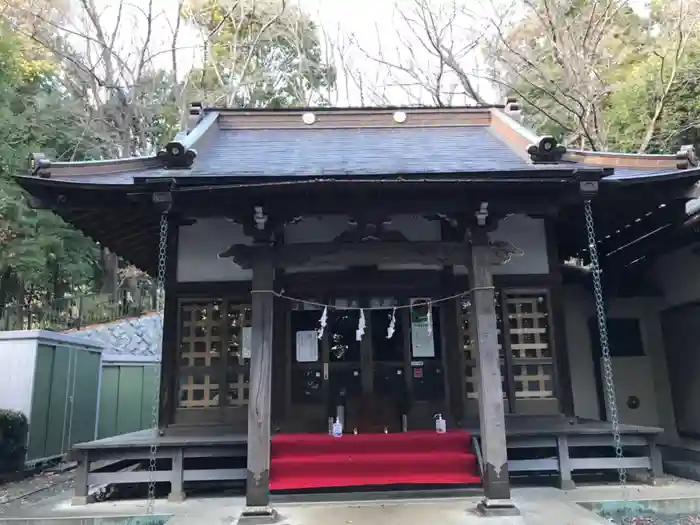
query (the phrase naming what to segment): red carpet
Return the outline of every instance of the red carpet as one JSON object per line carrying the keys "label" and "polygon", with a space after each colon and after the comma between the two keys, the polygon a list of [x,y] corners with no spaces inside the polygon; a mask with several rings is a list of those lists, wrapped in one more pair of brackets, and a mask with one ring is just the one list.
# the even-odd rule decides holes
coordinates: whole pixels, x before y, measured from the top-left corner
{"label": "red carpet", "polygon": [[479,484],[481,480],[478,471],[476,455],[472,452],[469,432],[455,431],[442,434],[431,431],[415,431],[406,433],[346,435],[337,439],[325,434],[280,434],[273,437],[271,444],[270,490],[283,490],[395,485],[424,485]]}

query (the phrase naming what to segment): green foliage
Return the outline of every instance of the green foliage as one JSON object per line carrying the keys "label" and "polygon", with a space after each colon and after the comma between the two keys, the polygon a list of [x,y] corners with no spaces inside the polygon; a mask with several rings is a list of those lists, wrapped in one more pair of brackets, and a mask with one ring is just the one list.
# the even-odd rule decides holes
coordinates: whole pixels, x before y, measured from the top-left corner
{"label": "green foliage", "polygon": [[[207,51],[203,65],[188,73],[181,83],[173,71],[158,69],[152,60],[160,54],[134,39],[130,47],[117,49],[108,42],[113,30],[87,25],[85,40],[91,51],[77,51],[75,35],[63,30],[71,20],[91,20],[99,26],[92,3],[59,6],[54,0],[40,1],[28,12],[23,3],[12,0],[0,12],[0,217],[0,319],[5,304],[21,303],[21,309],[50,311],[55,301],[91,292],[112,293],[119,280],[126,287],[135,280],[120,273],[127,268],[51,212],[31,208],[28,197],[14,181],[14,175],[23,174],[29,153],[40,152],[58,161],[76,161],[153,154],[180,130],[186,100],[200,100],[220,105],[256,107],[285,107],[328,103],[328,92],[335,84],[335,70],[324,61],[318,26],[304,13],[289,4],[281,11],[282,1],[187,0],[180,14],[183,25],[199,31]],[[173,69],[178,66],[173,52]]]}
{"label": "green foliage", "polygon": [[700,33],[697,23],[695,0],[688,3],[654,1],[649,4],[649,11],[642,15],[622,3],[611,0],[577,0],[573,3],[561,0],[537,1],[528,3],[528,14],[500,40],[495,52],[496,74],[522,100],[525,123],[543,133],[551,134],[575,148],[631,152],[667,153],[676,151],[680,145],[697,143],[696,127],[700,121],[700,65]]}
{"label": "green foliage", "polygon": [[[651,118],[660,95],[660,88],[657,76],[660,66],[660,57],[652,56],[643,61],[635,64],[628,70],[617,90],[609,97],[606,109],[606,116],[610,131],[609,149],[627,152],[636,152]],[[677,76],[672,84],[649,145],[646,151],[650,153],[664,153],[675,152],[684,144],[700,145],[700,135],[697,128],[700,121],[700,53],[692,50],[680,62]]]}
{"label": "green foliage", "polygon": [[[55,74],[52,64],[40,58],[32,58],[26,50],[32,48],[5,27],[0,25],[0,277],[0,305],[19,300],[22,296],[26,299],[43,296],[56,297],[92,279],[93,268],[99,252],[95,244],[50,212],[31,208],[25,194],[12,179],[13,175],[21,173],[25,168],[28,154],[33,151],[41,151],[58,158],[79,157],[85,153],[89,138],[70,99],[53,85],[52,78]],[[86,140],[75,140],[82,136]]]}
{"label": "green foliage", "polygon": [[0,409],[0,473],[6,473],[18,471],[23,469],[27,450],[28,428],[28,421],[25,415],[16,411]]}
{"label": "green foliage", "polygon": [[136,104],[143,109],[139,120],[132,124],[137,131],[135,135],[140,138],[136,148],[144,151],[161,149],[180,131],[180,116],[179,94],[182,88],[169,73],[162,71],[156,71],[144,82],[151,87],[147,90],[142,90],[136,94]]}
{"label": "green foliage", "polygon": [[202,68],[192,71],[191,84],[213,104],[235,107],[262,107],[273,108],[329,104],[325,95],[335,84],[336,76],[334,68],[323,60],[318,26],[306,15],[288,4],[283,11],[281,2],[258,3],[254,8],[252,2],[233,3],[226,0],[205,0],[195,5],[190,5],[184,14],[187,21],[202,33],[215,36],[209,39],[208,49],[209,59]]}

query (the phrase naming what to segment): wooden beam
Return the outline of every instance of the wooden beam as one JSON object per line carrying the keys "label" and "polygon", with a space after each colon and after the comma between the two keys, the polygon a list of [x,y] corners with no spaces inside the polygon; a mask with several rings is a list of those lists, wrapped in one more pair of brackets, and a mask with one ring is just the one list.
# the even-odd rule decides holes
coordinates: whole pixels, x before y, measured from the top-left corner
{"label": "wooden beam", "polygon": [[277,280],[278,284],[290,295],[298,297],[309,293],[313,294],[321,290],[332,295],[337,294],[341,296],[354,293],[356,289],[362,288],[372,290],[377,293],[392,295],[400,292],[418,297],[428,294],[433,294],[439,289],[446,295],[468,290],[468,282],[465,276],[459,276],[448,288],[443,281],[441,270],[428,269],[424,270],[380,270],[375,267],[351,267],[346,270],[339,271],[286,273],[283,278]]}
{"label": "wooden beam", "polygon": [[499,354],[498,331],[492,273],[493,253],[486,240],[486,233],[482,231],[472,232],[469,253],[469,273],[473,290],[470,325],[474,331],[472,337],[476,347],[477,365],[479,375],[478,402],[483,460],[484,461],[483,482],[485,497],[479,507],[482,512],[490,514],[515,511],[515,507],[510,498],[504,407]]}
{"label": "wooden beam", "polygon": [[252,292],[252,320],[249,405],[248,420],[246,506],[250,511],[249,515],[272,514],[269,508],[269,478],[270,456],[271,420],[272,350],[272,340],[274,328],[274,297],[270,292],[274,285],[274,267],[272,257],[265,255],[265,249],[258,253],[253,265]]}
{"label": "wooden beam", "polygon": [[[469,258],[464,242],[439,241],[435,242],[386,242],[368,241],[366,242],[319,243],[303,243],[282,245],[271,249],[267,246],[253,246],[241,244],[234,245],[218,256],[222,258],[231,258],[243,268],[252,268],[253,262],[259,258],[262,251],[266,252],[273,260],[276,267],[283,268],[304,266],[308,264],[325,265],[368,266],[381,264],[400,263],[408,263],[454,265],[469,265]],[[491,253],[496,252],[504,259],[510,255],[519,253],[519,250],[508,243],[498,241],[490,244]]]}
{"label": "wooden beam", "polygon": [[351,215],[360,212],[371,215],[386,214],[446,214],[450,215],[461,214],[468,210],[478,209],[481,202],[488,201],[494,213],[519,213],[536,216],[553,214],[567,200],[561,190],[555,192],[544,189],[536,193],[526,193],[521,189],[518,193],[480,192],[471,189],[452,187],[440,193],[435,193],[424,187],[414,186],[412,192],[367,192],[339,193],[319,192],[305,193],[295,192],[282,195],[237,193],[233,196],[217,193],[217,200],[213,202],[209,193],[203,192],[199,195],[176,196],[176,207],[192,217],[230,216],[237,221],[244,221],[249,215],[254,203],[263,205],[272,223],[286,222],[298,216]]}

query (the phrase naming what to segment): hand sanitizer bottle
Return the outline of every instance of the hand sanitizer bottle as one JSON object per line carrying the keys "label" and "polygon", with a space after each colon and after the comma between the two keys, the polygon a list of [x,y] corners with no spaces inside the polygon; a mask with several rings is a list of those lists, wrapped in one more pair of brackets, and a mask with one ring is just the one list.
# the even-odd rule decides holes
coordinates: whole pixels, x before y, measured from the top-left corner
{"label": "hand sanitizer bottle", "polygon": [[335,421],[332,426],[332,436],[335,437],[342,437],[343,433],[343,428],[342,424],[339,419],[340,418],[336,418]]}
{"label": "hand sanitizer bottle", "polygon": [[436,414],[436,418],[435,422],[436,430],[437,433],[445,433],[446,431],[446,421],[443,419],[441,414]]}

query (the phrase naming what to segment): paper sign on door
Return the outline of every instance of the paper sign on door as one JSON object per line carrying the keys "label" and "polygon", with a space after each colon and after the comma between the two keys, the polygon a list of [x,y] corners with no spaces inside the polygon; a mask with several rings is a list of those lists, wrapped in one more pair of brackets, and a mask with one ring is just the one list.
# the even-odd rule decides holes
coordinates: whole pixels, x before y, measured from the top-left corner
{"label": "paper sign on door", "polygon": [[309,362],[316,362],[319,360],[318,341],[318,333],[316,330],[296,331],[296,361],[300,363]]}
{"label": "paper sign on door", "polygon": [[[432,332],[433,328],[430,324],[430,320],[428,316],[429,306],[429,299],[411,299],[411,331],[412,357],[430,358],[435,356],[434,340]],[[417,305],[413,306],[414,303],[418,303]]]}
{"label": "paper sign on door", "polygon": [[252,338],[252,327],[242,327],[242,358],[251,358]]}

